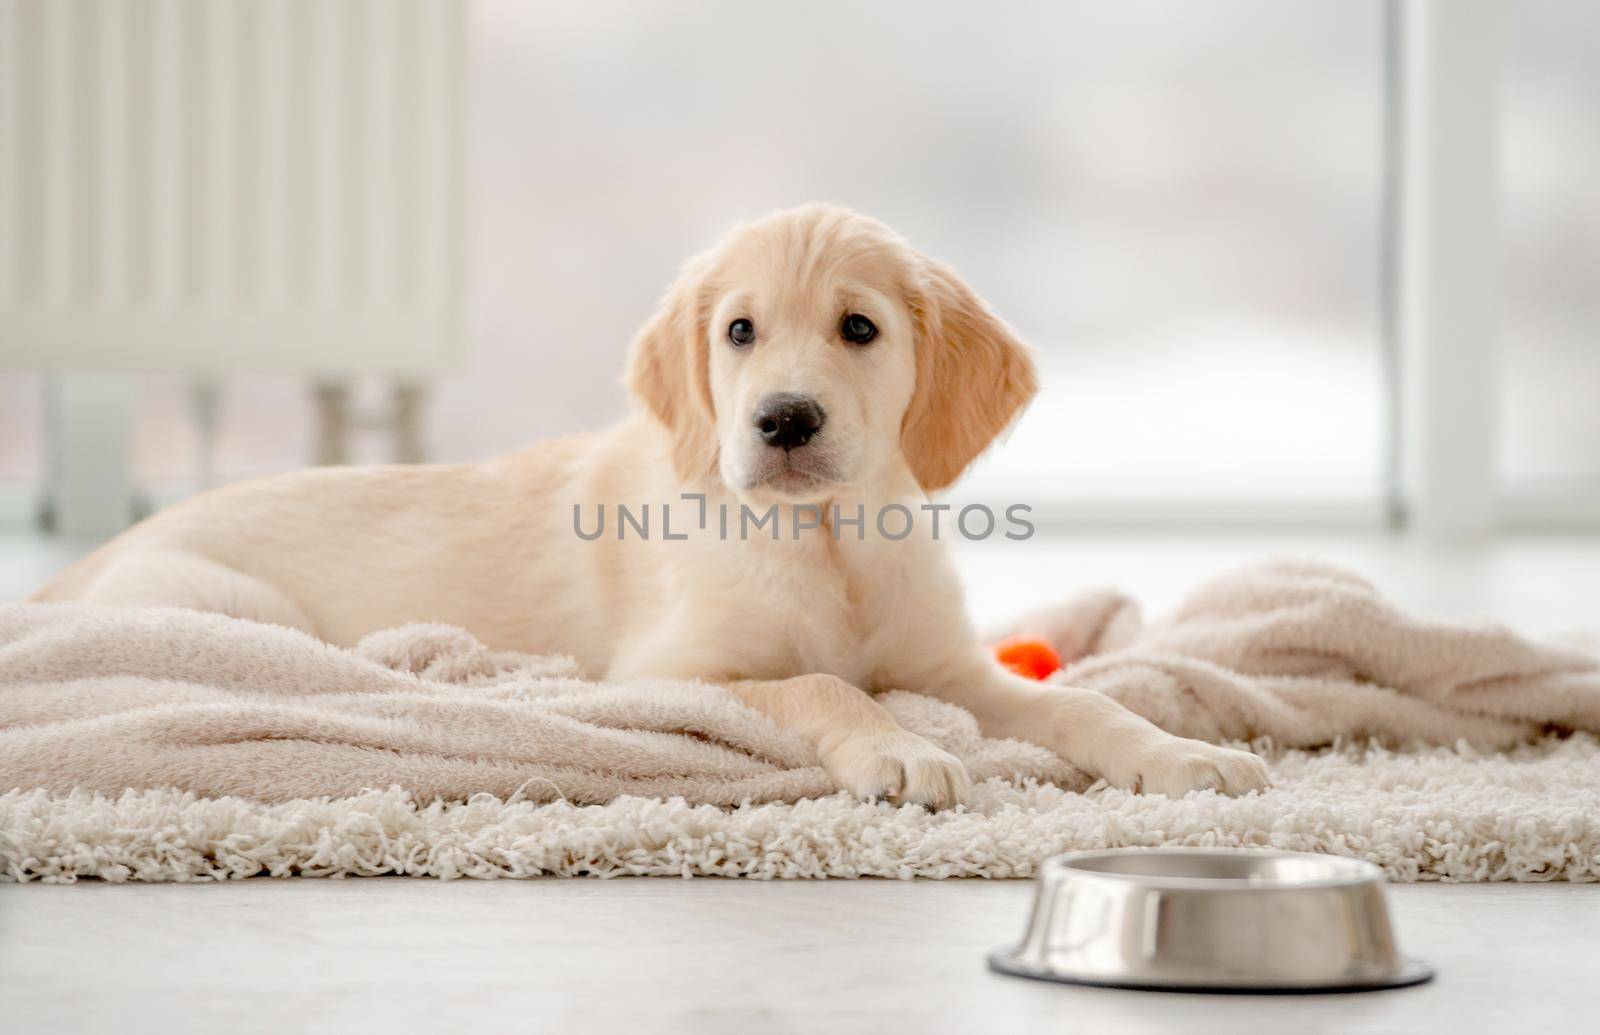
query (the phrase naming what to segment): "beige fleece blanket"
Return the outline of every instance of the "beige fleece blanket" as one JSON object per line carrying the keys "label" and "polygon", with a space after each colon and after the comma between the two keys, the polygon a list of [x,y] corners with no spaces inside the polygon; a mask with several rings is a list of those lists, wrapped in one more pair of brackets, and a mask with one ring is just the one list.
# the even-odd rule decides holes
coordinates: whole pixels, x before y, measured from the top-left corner
{"label": "beige fleece blanket", "polygon": [[[163,789],[276,803],[398,787],[420,801],[460,801],[479,794],[537,802],[603,803],[622,796],[673,797],[718,806],[820,797],[835,791],[807,746],[713,686],[689,682],[586,683],[570,660],[492,652],[458,629],[418,624],[373,635],[353,650],[336,649],[292,630],[179,610],[101,608],[77,605],[7,605],[0,609],[0,790],[119,793],[127,789]],[[1144,627],[1131,600],[1114,593],[1089,593],[1016,626],[1048,636],[1072,662],[1055,679],[1103,691],[1173,732],[1218,741],[1251,740],[1302,748],[1354,740],[1507,746],[1550,729],[1600,731],[1600,655],[1584,647],[1537,644],[1499,628],[1438,624],[1402,615],[1355,575],[1321,565],[1277,563],[1240,570],[1203,586],[1168,620]],[[975,779],[1041,780],[1080,789],[1089,782],[1049,753],[1026,743],[984,740],[967,712],[917,695],[893,692],[884,701],[903,723],[963,758]]]}

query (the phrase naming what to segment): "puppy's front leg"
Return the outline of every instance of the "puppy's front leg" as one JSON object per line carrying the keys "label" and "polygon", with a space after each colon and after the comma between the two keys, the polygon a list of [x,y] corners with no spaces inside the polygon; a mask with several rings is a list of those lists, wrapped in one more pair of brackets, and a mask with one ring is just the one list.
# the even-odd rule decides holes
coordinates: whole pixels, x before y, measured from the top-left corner
{"label": "puppy's front leg", "polygon": [[962,762],[927,740],[900,727],[885,708],[860,689],[838,677],[818,673],[781,680],[732,682],[723,684],[743,702],[814,745],[828,774],[843,788],[864,799],[885,798],[943,809],[964,802],[971,782]]}
{"label": "puppy's front leg", "polygon": [[1074,765],[1119,787],[1176,796],[1198,789],[1213,789],[1230,795],[1265,789],[1269,783],[1266,765],[1257,755],[1172,735],[1096,691],[1034,682],[1010,673],[985,656],[968,663],[963,674],[930,689],[931,694],[971,710],[986,736],[1026,740],[1051,749]]}

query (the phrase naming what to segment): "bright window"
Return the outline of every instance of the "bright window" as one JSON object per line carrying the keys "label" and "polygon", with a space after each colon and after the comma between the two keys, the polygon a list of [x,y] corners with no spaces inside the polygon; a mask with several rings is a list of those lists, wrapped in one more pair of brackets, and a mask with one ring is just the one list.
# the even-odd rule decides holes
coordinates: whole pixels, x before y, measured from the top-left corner
{"label": "bright window", "polygon": [[1600,490],[1600,7],[1587,0],[1530,0],[1509,6],[1509,44],[1502,91],[1503,146],[1502,151],[1505,294],[1501,358],[1502,392],[1500,474],[1507,491],[1546,498]]}

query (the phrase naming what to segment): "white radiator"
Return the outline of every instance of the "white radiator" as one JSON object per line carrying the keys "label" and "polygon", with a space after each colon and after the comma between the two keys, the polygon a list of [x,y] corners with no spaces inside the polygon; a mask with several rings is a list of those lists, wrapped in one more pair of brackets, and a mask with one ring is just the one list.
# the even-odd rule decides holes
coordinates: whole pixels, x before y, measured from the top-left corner
{"label": "white radiator", "polygon": [[464,347],[465,4],[450,0],[0,0],[0,368],[69,372],[145,371],[426,374],[459,363]]}

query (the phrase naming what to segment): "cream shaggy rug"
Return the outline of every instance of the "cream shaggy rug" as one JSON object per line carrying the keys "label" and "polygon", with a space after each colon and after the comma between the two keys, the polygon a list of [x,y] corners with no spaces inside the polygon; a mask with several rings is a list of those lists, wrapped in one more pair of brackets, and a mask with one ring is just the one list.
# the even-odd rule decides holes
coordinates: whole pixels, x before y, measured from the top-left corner
{"label": "cream shaggy rug", "polygon": [[234,797],[206,799],[174,791],[129,792],[119,796],[15,792],[0,796],[0,858],[12,880],[192,881],[270,876],[364,876],[388,874],[458,878],[651,875],[775,878],[866,877],[1028,877],[1047,855],[1071,849],[1135,845],[1261,846],[1359,856],[1380,864],[1394,881],[1595,881],[1600,875],[1600,742],[1581,733],[1484,756],[1463,747],[1396,753],[1374,747],[1282,752],[1274,758],[1275,787],[1264,795],[1230,799],[1207,792],[1174,800],[1097,787],[1083,794],[1047,784],[992,779],[978,786],[971,806],[950,814],[856,802],[842,795],[731,808],[628,796],[599,806],[511,801],[481,795],[464,802],[421,805],[399,790],[266,805]]}
{"label": "cream shaggy rug", "polygon": [[1240,799],[1141,797],[1097,786],[1038,746],[982,738],[967,712],[911,693],[883,697],[901,723],[960,756],[982,786],[966,810],[941,814],[853,801],[835,793],[810,748],[712,685],[660,682],[587,683],[568,661],[491,651],[457,628],[415,625],[374,635],[350,652],[277,627],[176,610],[13,604],[0,610],[0,870],[9,879],[183,880],[268,874],[481,876],[655,874],[756,876],[1026,876],[1043,856],[1071,848],[1129,844],[1267,845],[1367,856],[1399,880],[1593,880],[1600,871],[1596,809],[1600,799],[1600,656],[1590,646],[1538,644],[1498,628],[1433,624],[1396,612],[1362,579],[1322,565],[1273,563],[1237,571],[1200,587],[1172,618],[1146,626],[1133,603],[1117,593],[1086,593],[1018,627],[1051,640],[1070,664],[1054,678],[1104,692],[1175,733],[1218,741],[1248,741],[1274,761],[1274,790]]}

